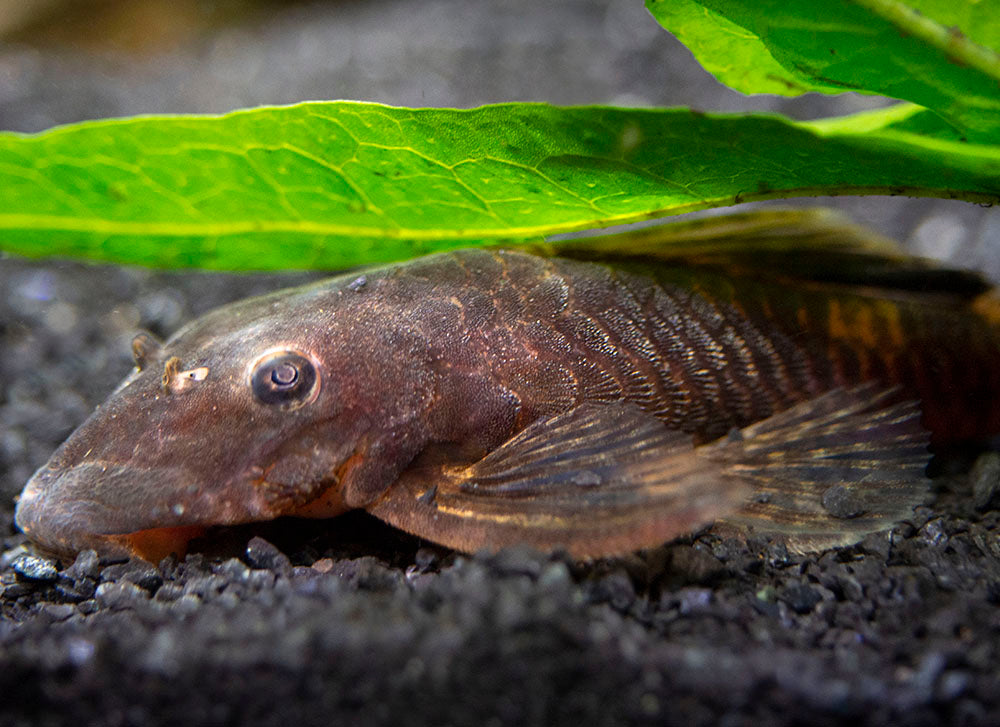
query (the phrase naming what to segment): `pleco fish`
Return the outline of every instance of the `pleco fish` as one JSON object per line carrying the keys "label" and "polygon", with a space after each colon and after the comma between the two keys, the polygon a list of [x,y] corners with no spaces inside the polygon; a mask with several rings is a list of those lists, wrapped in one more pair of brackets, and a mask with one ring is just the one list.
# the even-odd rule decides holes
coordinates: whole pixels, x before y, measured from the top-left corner
{"label": "pleco fish", "polygon": [[462,249],[234,303],[192,322],[163,344],[144,334],[134,341],[136,369],[28,482],[17,505],[16,522],[36,543],[58,553],[93,547],[102,553],[157,558],[178,551],[208,526],[267,520],[280,516],[329,517],[356,507],[426,539],[465,551],[524,542],[541,548],[564,547],[577,557],[610,555],[655,545],[706,526],[780,536],[799,551],[846,544],[905,519],[926,496],[928,449],[1000,433],[1000,306],[996,293],[978,277],[906,257],[870,234],[819,211],[738,215],[520,251]]}

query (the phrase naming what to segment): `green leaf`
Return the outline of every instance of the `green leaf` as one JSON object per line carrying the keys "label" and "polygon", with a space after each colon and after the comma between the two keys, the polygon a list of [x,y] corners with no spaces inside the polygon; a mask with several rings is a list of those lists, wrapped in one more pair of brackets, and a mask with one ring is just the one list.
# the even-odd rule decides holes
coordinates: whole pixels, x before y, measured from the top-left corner
{"label": "green leaf", "polygon": [[889,107],[838,117],[816,120],[808,124],[815,131],[827,134],[844,132],[856,134],[878,133],[890,131],[905,132],[913,137],[923,137],[926,144],[932,139],[946,140],[964,142],[965,138],[961,131],[950,124],[937,114],[921,106],[907,103],[900,103]]}
{"label": "green leaf", "polygon": [[470,110],[412,110],[346,101],[242,111],[219,117],[159,117],[89,122],[34,135],[0,134],[0,248],[23,255],[60,255],[166,267],[195,266],[226,269],[333,268],[395,259],[472,244],[535,240],[551,235],[747,201],[798,195],[883,193],[951,197],[986,203],[1000,201],[1000,148],[918,136],[892,127],[915,113],[909,108],[821,123],[795,123],[773,116],[710,115],[683,110],[634,110],[598,107],[561,108],[537,104],[506,104]]}
{"label": "green leaf", "polygon": [[937,112],[971,139],[996,142],[1000,136],[1000,0],[906,0],[827,0],[821,4],[811,0],[646,0],[647,7],[662,25],[675,34],[720,81],[742,92],[796,95],[811,91],[830,93],[853,91],[879,94],[920,104]]}

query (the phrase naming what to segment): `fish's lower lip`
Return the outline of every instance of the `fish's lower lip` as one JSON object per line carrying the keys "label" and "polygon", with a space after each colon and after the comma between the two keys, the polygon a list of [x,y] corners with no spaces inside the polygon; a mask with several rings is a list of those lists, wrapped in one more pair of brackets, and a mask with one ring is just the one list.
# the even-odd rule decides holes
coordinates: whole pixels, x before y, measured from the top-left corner
{"label": "fish's lower lip", "polygon": [[109,541],[91,527],[96,515],[103,509],[96,502],[70,498],[60,497],[58,492],[63,478],[54,471],[44,468],[37,472],[27,484],[19,497],[15,510],[15,525],[44,550],[61,555],[71,554],[90,548],[107,555],[126,555],[121,546]]}
{"label": "fish's lower lip", "polygon": [[89,548],[107,556],[138,556],[154,562],[173,551],[182,554],[188,541],[202,533],[208,525],[237,523],[263,519],[259,505],[252,496],[217,499],[181,468],[139,468],[94,461],[63,468],[44,467],[35,473],[22,492],[15,511],[15,524],[32,540],[48,551],[69,555]]}

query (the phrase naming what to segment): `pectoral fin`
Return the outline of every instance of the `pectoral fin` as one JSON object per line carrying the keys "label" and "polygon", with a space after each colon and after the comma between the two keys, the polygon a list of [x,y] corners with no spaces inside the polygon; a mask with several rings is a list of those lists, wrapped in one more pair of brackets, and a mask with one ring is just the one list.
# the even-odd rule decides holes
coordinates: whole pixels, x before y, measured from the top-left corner
{"label": "pectoral fin", "polygon": [[584,404],[566,413],[538,421],[470,467],[414,466],[369,511],[396,527],[459,550],[494,549],[522,542],[541,549],[564,548],[577,557],[604,556],[654,545],[695,530],[734,510],[749,496],[749,487],[742,479],[725,476],[723,464],[698,457],[689,435],[668,430],[657,418],[630,404],[621,403],[606,405]]}
{"label": "pectoral fin", "polygon": [[785,536],[793,549],[815,549],[857,541],[867,533],[888,527],[907,516],[926,495],[927,434],[919,426],[919,412],[914,404],[886,404],[889,395],[864,387],[848,391],[838,390],[799,405],[717,441],[696,448],[687,434],[669,430],[657,419],[631,404],[584,404],[568,412],[536,422],[479,461],[463,468],[418,461],[369,511],[394,526],[458,550],[494,549],[521,542],[543,549],[563,547],[576,557],[608,556],[656,545],[724,518],[724,527],[743,533],[755,531]]}

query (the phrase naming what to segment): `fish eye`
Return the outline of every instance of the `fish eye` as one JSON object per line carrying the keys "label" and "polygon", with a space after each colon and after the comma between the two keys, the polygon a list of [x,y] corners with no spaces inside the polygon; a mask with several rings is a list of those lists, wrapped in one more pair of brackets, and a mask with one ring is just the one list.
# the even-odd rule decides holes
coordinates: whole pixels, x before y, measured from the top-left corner
{"label": "fish eye", "polygon": [[310,359],[301,353],[293,351],[283,350],[266,354],[256,362],[252,370],[250,380],[252,391],[257,400],[268,405],[276,405],[286,409],[297,408],[313,400],[318,390],[318,377],[316,367]]}

